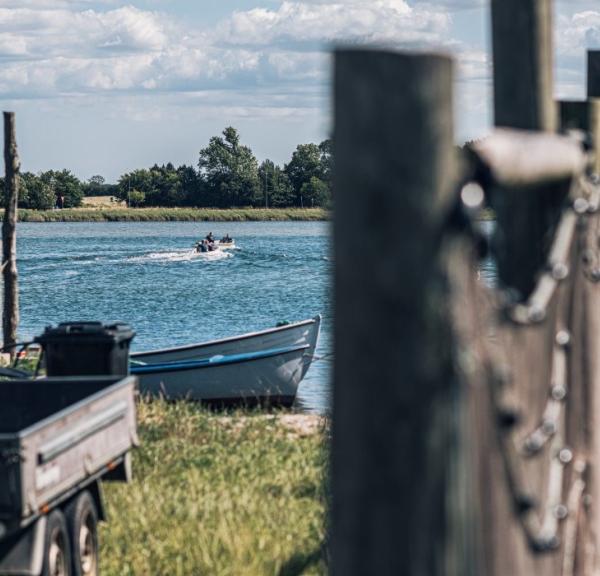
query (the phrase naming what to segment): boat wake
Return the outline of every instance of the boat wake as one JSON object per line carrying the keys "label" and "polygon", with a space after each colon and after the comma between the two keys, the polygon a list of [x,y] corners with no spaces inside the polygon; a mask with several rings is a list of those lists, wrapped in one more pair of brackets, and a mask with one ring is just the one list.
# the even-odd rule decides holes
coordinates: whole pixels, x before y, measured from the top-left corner
{"label": "boat wake", "polygon": [[185,249],[187,250],[168,251],[162,252],[154,252],[139,256],[129,258],[128,261],[140,263],[145,262],[184,262],[200,260],[214,261],[226,259],[234,256],[229,252],[217,250],[211,252],[199,253],[194,250]]}

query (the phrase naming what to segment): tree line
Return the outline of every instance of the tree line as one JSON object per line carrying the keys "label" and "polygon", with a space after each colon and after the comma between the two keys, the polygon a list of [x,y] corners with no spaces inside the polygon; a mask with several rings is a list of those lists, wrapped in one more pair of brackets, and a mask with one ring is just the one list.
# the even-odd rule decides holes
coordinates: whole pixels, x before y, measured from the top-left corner
{"label": "tree line", "polygon": [[197,166],[182,165],[176,168],[171,162],[146,169],[139,169],[123,174],[116,184],[107,184],[102,176],[94,176],[86,182],[82,182],[68,170],[21,174],[19,197],[19,207],[44,210],[59,206],[67,208],[80,206],[84,196],[113,196],[133,207],[248,207],[327,207],[331,205],[332,148],[331,139],[317,144],[312,143],[298,145],[289,162],[282,167],[267,159],[260,164],[249,147],[241,144],[238,131],[232,127],[226,127],[220,136],[213,136],[206,147],[200,150]]}

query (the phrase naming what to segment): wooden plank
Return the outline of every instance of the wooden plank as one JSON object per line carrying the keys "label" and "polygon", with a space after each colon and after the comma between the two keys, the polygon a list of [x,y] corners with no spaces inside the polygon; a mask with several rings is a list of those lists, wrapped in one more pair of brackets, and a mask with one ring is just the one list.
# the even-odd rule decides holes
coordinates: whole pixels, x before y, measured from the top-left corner
{"label": "wooden plank", "polygon": [[553,99],[552,8],[552,0],[492,0],[492,30],[493,44],[495,125],[499,126],[534,130],[555,131],[557,123],[556,107]]}
{"label": "wooden plank", "polygon": [[3,253],[4,302],[3,311],[3,346],[11,345],[17,342],[17,331],[19,319],[18,296],[18,278],[16,260],[16,232],[17,210],[20,165],[17,150],[15,130],[15,115],[11,112],[4,112],[4,146],[5,168],[5,210],[2,231]]}
{"label": "wooden plank", "polygon": [[567,180],[583,173],[587,163],[587,158],[579,141],[565,136],[508,129],[497,129],[492,135],[473,144],[471,148],[491,179],[493,185],[507,187],[532,187]]}
{"label": "wooden plank", "polygon": [[441,55],[412,55],[381,51],[347,49],[335,53],[335,131],[334,146],[336,162],[334,228],[335,254],[335,354],[333,416],[333,439],[332,574],[348,576],[368,574],[470,574],[464,525],[459,524],[470,499],[460,493],[467,488],[453,473],[467,475],[458,449],[461,411],[452,370],[444,296],[437,268],[440,230],[455,181],[455,163],[453,149],[452,62]]}

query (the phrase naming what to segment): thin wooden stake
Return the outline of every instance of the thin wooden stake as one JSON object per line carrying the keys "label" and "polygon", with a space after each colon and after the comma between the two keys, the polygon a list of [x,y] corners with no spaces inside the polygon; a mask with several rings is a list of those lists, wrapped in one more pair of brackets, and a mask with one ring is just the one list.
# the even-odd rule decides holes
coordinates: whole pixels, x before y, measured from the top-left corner
{"label": "thin wooden stake", "polygon": [[16,344],[19,318],[18,299],[18,278],[16,262],[16,232],[19,174],[20,165],[17,150],[15,130],[15,116],[13,112],[4,112],[4,145],[5,167],[5,193],[4,218],[2,230],[3,252],[4,303],[3,314],[3,346]]}

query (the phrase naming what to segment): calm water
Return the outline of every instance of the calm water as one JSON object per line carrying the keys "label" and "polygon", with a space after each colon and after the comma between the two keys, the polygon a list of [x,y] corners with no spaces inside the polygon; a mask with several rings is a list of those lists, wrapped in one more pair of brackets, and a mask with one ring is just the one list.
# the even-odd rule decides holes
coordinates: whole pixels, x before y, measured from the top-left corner
{"label": "calm water", "polygon": [[[20,338],[27,339],[42,332],[46,325],[75,320],[126,321],[137,331],[132,350],[153,349],[213,339],[270,327],[283,320],[293,321],[323,314],[323,323],[317,355],[322,356],[331,353],[331,313],[329,224],[325,223],[175,223],[78,223],[18,224],[18,263],[20,278]],[[307,410],[324,411],[328,407],[331,359],[322,359],[313,363],[299,390],[299,404]],[[217,237],[228,233],[236,239],[238,250],[206,255],[195,255],[191,245],[210,231]]]}

